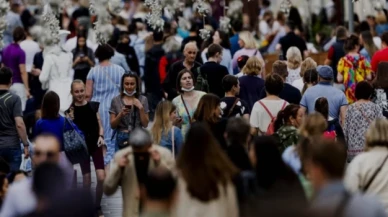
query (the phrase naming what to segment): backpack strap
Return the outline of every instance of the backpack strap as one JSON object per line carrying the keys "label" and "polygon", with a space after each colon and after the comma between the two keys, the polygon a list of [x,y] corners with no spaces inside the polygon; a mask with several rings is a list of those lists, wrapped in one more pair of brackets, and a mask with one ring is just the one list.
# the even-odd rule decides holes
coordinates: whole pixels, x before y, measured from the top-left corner
{"label": "backpack strap", "polygon": [[272,120],[275,118],[269,110],[262,101],[258,101],[266,111],[267,112],[271,119]]}
{"label": "backpack strap", "polygon": [[281,110],[285,110],[284,109],[287,105],[287,101],[286,103],[285,99],[282,107]]}
{"label": "backpack strap", "polygon": [[232,113],[236,105],[240,99],[238,98],[236,98],[233,104],[228,113],[227,117],[231,117],[230,116]]}

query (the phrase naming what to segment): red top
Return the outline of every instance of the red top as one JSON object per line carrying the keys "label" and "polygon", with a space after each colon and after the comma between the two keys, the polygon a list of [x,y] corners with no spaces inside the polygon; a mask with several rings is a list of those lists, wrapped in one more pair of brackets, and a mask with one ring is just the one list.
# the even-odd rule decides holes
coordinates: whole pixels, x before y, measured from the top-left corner
{"label": "red top", "polygon": [[384,48],[384,49],[377,51],[372,58],[371,64],[373,73],[374,72],[377,73],[378,64],[381,62],[388,61],[388,48]]}

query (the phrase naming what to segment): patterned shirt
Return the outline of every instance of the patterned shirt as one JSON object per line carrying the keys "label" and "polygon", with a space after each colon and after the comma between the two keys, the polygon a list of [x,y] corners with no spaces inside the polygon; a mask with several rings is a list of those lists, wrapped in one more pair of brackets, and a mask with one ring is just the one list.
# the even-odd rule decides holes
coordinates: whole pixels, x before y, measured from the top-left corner
{"label": "patterned shirt", "polygon": [[355,88],[358,83],[364,80],[371,75],[372,71],[371,66],[368,60],[363,56],[358,56],[346,55],[345,57],[341,58],[339,62],[337,67],[338,73],[343,76],[343,81],[345,88],[345,93],[349,104],[350,104],[356,101],[355,94]]}

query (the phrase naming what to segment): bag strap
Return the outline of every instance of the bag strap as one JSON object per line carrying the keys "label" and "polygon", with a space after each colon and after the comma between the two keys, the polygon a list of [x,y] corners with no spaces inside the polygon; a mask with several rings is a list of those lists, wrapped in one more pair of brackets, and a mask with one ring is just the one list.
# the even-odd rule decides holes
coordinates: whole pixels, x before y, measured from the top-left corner
{"label": "bag strap", "polygon": [[172,153],[175,158],[175,141],[173,140],[175,140],[174,136],[174,132],[175,130],[173,125],[172,128],[172,134],[171,132],[172,136]]}
{"label": "bag strap", "polygon": [[119,89],[119,93],[120,91],[120,86],[115,83],[109,74],[106,70],[105,68],[100,66],[104,72],[104,73],[109,80]]}
{"label": "bag strap", "polygon": [[358,103],[356,106],[358,110],[359,110],[364,118],[365,119],[367,120],[368,124],[371,124],[372,121],[365,113],[361,108],[361,107]]}
{"label": "bag strap", "polygon": [[256,56],[258,51],[258,49],[256,49],[253,55],[254,56]]}
{"label": "bag strap", "polygon": [[362,192],[366,192],[376,177],[379,173],[386,162],[388,158],[388,155],[387,155],[382,163],[377,169],[373,175],[364,187],[362,188]]}
{"label": "bag strap", "polygon": [[266,107],[262,101],[258,101],[263,107],[266,111],[270,117],[272,121],[275,117],[271,114],[271,113],[267,107]]}
{"label": "bag strap", "polygon": [[180,95],[181,97],[182,102],[184,106],[189,119],[190,124],[192,121],[191,117],[185,102],[182,95]]}
{"label": "bag strap", "polygon": [[286,103],[285,99],[282,107],[281,110],[285,110],[284,109],[287,105],[287,101]]}
{"label": "bag strap", "polygon": [[233,104],[228,113],[227,117],[231,117],[230,116],[232,113],[236,105],[240,99],[238,98],[236,98]]}

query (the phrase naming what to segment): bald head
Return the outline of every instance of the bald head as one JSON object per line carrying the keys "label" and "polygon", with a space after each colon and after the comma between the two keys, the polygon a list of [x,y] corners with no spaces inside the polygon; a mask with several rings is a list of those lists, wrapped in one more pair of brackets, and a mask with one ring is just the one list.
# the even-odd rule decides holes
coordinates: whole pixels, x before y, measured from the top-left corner
{"label": "bald head", "polygon": [[55,163],[59,163],[59,155],[61,147],[60,142],[54,135],[47,134],[44,134],[37,136],[34,141],[34,150],[32,159],[35,166],[47,161]]}
{"label": "bald head", "polygon": [[198,50],[198,48],[196,44],[196,42],[190,42],[185,45],[184,50],[185,61],[191,64],[195,61]]}

